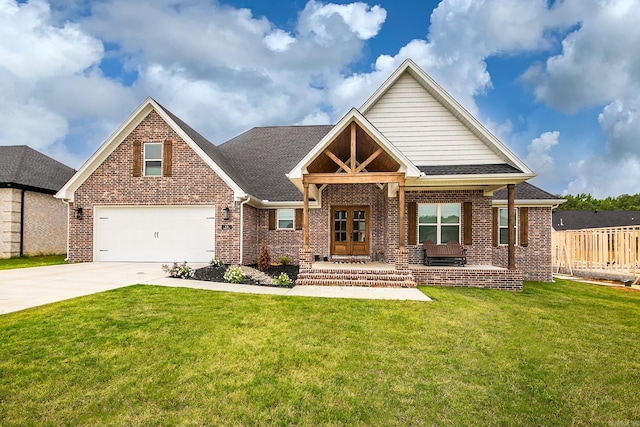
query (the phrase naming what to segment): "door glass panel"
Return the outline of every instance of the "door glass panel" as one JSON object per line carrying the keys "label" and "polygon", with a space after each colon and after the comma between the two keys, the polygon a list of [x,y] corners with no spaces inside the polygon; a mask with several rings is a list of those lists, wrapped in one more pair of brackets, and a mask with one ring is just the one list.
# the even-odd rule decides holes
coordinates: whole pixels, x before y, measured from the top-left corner
{"label": "door glass panel", "polygon": [[366,226],[365,210],[353,210],[353,242],[365,242],[366,234],[365,236]]}
{"label": "door glass panel", "polygon": [[343,242],[347,241],[347,211],[343,210],[338,210],[340,211],[335,211],[334,216],[334,234],[335,234],[334,238],[336,242]]}

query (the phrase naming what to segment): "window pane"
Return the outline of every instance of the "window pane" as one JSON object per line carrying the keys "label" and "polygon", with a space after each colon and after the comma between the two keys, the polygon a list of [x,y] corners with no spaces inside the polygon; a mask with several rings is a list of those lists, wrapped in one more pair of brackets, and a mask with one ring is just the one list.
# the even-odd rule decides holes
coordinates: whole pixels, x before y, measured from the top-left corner
{"label": "window pane", "polygon": [[146,161],[145,164],[145,176],[161,176],[162,170],[161,161]]}
{"label": "window pane", "polygon": [[508,225],[508,212],[506,208],[499,208],[499,226],[502,227],[507,227]]}
{"label": "window pane", "polygon": [[442,215],[441,222],[444,224],[460,224],[460,204],[441,204],[441,217]]}
{"label": "window pane", "polygon": [[504,245],[508,244],[508,228],[501,228],[500,231],[500,239],[499,244],[504,244]]}
{"label": "window pane", "polygon": [[422,243],[428,240],[430,240],[436,243],[437,243],[437,230],[436,226],[425,226],[421,225],[420,227],[419,225],[419,243]]}
{"label": "window pane", "polygon": [[279,209],[278,212],[278,218],[281,220],[289,219],[287,220],[293,220],[294,216],[294,210],[292,209]]}
{"label": "window pane", "polygon": [[278,228],[283,229],[293,229],[293,221],[291,220],[279,220],[278,223]]}
{"label": "window pane", "polygon": [[446,243],[452,241],[459,242],[460,229],[459,226],[445,226],[443,225],[441,229],[441,243]]}
{"label": "window pane", "polygon": [[161,159],[162,157],[162,144],[156,143],[145,143],[144,148],[145,160],[147,160],[154,159],[152,160]]}
{"label": "window pane", "polygon": [[437,224],[437,205],[433,204],[419,204],[418,208],[419,216],[419,224]]}

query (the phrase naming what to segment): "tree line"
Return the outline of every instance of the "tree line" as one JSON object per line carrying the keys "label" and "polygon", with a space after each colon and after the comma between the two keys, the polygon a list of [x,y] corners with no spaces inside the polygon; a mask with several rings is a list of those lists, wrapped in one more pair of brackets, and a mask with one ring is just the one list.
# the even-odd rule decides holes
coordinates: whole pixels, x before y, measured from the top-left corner
{"label": "tree line", "polygon": [[610,196],[604,199],[597,199],[589,194],[581,193],[577,195],[557,195],[558,198],[565,199],[568,201],[560,205],[555,210],[635,210],[640,211],[640,193],[633,195],[624,194],[616,197],[612,197]]}

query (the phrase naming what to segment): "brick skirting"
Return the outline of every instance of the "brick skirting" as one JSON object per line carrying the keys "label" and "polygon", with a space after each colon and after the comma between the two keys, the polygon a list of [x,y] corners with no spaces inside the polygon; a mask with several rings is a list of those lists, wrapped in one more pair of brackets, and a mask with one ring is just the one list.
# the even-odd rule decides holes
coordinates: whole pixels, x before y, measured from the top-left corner
{"label": "brick skirting", "polygon": [[522,283],[523,279],[522,272],[518,270],[511,271],[506,269],[480,266],[475,268],[473,266],[459,267],[428,267],[417,265],[410,265],[409,267],[415,280],[418,285],[430,285],[485,288],[516,291],[522,291],[523,287]]}

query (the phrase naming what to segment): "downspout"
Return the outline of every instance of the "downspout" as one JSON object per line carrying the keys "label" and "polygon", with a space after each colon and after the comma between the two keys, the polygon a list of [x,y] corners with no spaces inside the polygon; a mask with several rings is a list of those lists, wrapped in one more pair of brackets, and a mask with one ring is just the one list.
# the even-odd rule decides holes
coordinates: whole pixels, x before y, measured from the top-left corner
{"label": "downspout", "polygon": [[24,252],[24,211],[25,191],[23,188],[21,191],[20,220],[20,233],[19,237],[20,241],[19,248],[19,256],[23,258]]}
{"label": "downspout", "polygon": [[67,206],[67,237],[66,242],[67,250],[66,252],[67,256],[64,261],[69,261],[70,238],[70,217],[69,213],[70,207],[70,203],[68,199],[62,199],[62,200]]}
{"label": "downspout", "polygon": [[241,202],[240,205],[240,255],[240,259],[239,261],[240,265],[243,265],[244,257],[244,250],[243,246],[244,238],[244,223],[243,219],[244,215],[244,206],[248,201],[249,203],[250,197],[246,195],[246,199]]}

